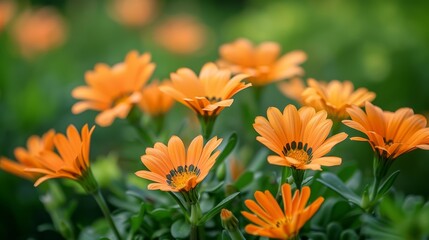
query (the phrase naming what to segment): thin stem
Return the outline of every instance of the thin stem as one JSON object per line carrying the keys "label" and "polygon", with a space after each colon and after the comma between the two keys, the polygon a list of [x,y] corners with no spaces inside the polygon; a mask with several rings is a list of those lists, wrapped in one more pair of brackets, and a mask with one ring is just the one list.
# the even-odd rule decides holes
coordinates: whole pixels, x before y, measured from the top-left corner
{"label": "thin stem", "polygon": [[102,194],[101,194],[100,190],[99,190],[92,194],[92,195],[95,199],[103,213],[108,223],[112,229],[114,233],[114,234],[118,240],[122,240],[122,238],[113,220],[110,212]]}
{"label": "thin stem", "polygon": [[199,119],[202,130],[202,134],[204,139],[204,142],[207,142],[210,138],[214,127],[215,119],[216,121],[216,116],[199,116]]}
{"label": "thin stem", "polygon": [[191,240],[196,239],[202,239],[203,237],[203,229],[199,228],[201,227],[197,225],[202,215],[201,209],[198,201],[194,204],[191,204],[191,215],[190,219],[191,227],[191,234],[190,238]]}
{"label": "thin stem", "polygon": [[290,168],[288,167],[283,167],[281,175],[281,179],[279,184],[277,193],[276,197],[278,200],[281,195],[281,186],[288,181],[287,180],[287,179],[290,173],[289,172]]}

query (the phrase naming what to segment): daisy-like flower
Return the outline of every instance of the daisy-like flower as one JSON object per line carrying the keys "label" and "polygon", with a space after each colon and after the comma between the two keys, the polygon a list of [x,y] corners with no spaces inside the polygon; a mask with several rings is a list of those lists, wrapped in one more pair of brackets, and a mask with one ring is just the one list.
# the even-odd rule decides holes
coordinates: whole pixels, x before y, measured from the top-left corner
{"label": "daisy-like flower", "polygon": [[340,82],[336,80],[331,81],[328,83],[323,83],[313,79],[307,79],[308,87],[302,93],[302,100],[305,105],[314,107],[317,110],[326,110],[329,116],[335,119],[342,120],[350,117],[346,110],[349,106],[355,106],[362,107],[366,101],[371,101],[375,98],[376,94],[367,90],[366,88],[359,88],[355,90],[353,84],[349,81]]}
{"label": "daisy-like flower", "polygon": [[306,88],[304,81],[300,78],[293,78],[287,81],[281,82],[278,85],[278,87],[283,94],[287,97],[295,101],[301,105],[304,105],[302,94]]}
{"label": "daisy-like flower", "polygon": [[380,177],[382,177],[387,173],[387,169],[393,161],[401,155],[417,148],[429,150],[429,130],[426,119],[423,115],[415,114],[411,108],[403,108],[399,109],[395,112],[384,111],[380,108],[366,101],[365,106],[366,113],[361,109],[355,106],[347,109],[347,112],[350,114],[351,120],[343,120],[344,124],[365,134],[367,138],[359,137],[352,137],[351,140],[360,141],[368,141],[376,155],[378,160],[387,165],[385,172],[381,173]]}
{"label": "daisy-like flower", "polygon": [[251,76],[248,80],[255,86],[263,86],[273,82],[282,80],[296,76],[303,75],[304,71],[299,65],[305,61],[307,57],[303,51],[296,50],[279,57],[281,49],[280,44],[273,42],[264,42],[257,46],[255,46],[247,39],[240,38],[231,43],[225,44],[220,47],[219,51],[221,59],[218,61],[218,65],[223,68],[229,68],[234,74],[239,73],[244,73]]}
{"label": "daisy-like flower", "polygon": [[50,130],[41,137],[35,135],[30,137],[27,141],[27,149],[19,147],[14,150],[14,154],[17,162],[4,157],[0,157],[0,168],[15,175],[34,181],[42,174],[24,171],[24,169],[29,168],[37,168],[42,166],[38,158],[41,152],[48,151],[53,151],[54,146],[53,139],[55,132],[54,130]]}
{"label": "daisy-like flower", "polygon": [[164,92],[171,96],[176,100],[196,112],[201,122],[205,138],[209,138],[216,116],[226,107],[230,107],[234,100],[232,98],[236,93],[246,88],[251,86],[251,84],[246,84],[241,81],[248,76],[244,74],[240,74],[231,78],[231,72],[228,70],[221,70],[213,63],[208,63],[203,66],[198,77],[192,70],[186,68],[182,68],[171,74],[172,85],[159,87]]}
{"label": "daisy-like flower", "polygon": [[245,231],[250,234],[260,236],[279,239],[290,239],[296,236],[304,225],[317,211],[325,199],[322,197],[318,197],[313,203],[306,207],[311,191],[308,186],[303,187],[301,192],[297,189],[292,198],[291,187],[288,183],[284,183],[281,188],[284,209],[281,208],[271,193],[267,190],[264,192],[256,191],[254,195],[256,202],[252,200],[246,200],[245,204],[251,212],[242,211],[243,216],[252,222],[245,227]]}
{"label": "daisy-like flower", "polygon": [[324,110],[316,112],[314,108],[304,106],[298,110],[294,105],[289,104],[284,109],[282,114],[278,108],[270,107],[267,111],[268,119],[260,116],[255,119],[254,128],[260,135],[256,139],[278,155],[268,155],[268,162],[272,164],[291,167],[304,170],[306,169],[321,170],[321,166],[332,166],[341,164],[341,158],[337,157],[324,157],[336,144],[342,141],[347,137],[347,133],[339,133],[327,139],[332,126],[332,120],[327,119],[327,114]]}
{"label": "daisy-like flower", "polygon": [[80,86],[75,88],[72,92],[72,96],[77,99],[81,99],[82,101],[75,103],[72,108],[73,114],[78,114],[89,109],[100,111],[95,120],[97,124],[104,127],[112,124],[113,120],[117,117],[123,119],[127,117],[132,107],[140,101],[142,88],[149,79],[155,68],[155,64],[150,62],[151,56],[147,53],[139,55],[137,51],[131,51],[126,57],[123,63],[116,64],[112,68],[105,64],[96,64],[94,71],[88,71],[85,75],[87,86]]}
{"label": "daisy-like flower", "polygon": [[213,152],[220,144],[222,140],[214,137],[205,144],[201,135],[193,139],[186,152],[184,144],[180,138],[176,136],[171,137],[167,146],[159,142],[155,144],[153,148],[146,148],[146,154],[141,157],[142,163],[149,169],[136,172],[136,175],[142,178],[155,182],[148,185],[148,190],[158,190],[176,192],[188,192],[194,189],[207,175],[214,164],[216,159],[220,153],[220,151]]}
{"label": "daisy-like flower", "polygon": [[151,116],[156,117],[164,114],[168,112],[171,108],[174,103],[174,99],[168,95],[162,92],[159,87],[162,86],[169,86],[172,84],[168,81],[164,81],[160,84],[158,81],[154,81],[149,84],[142,89],[141,99],[138,105],[143,112],[148,114]]}
{"label": "daisy-like flower", "polygon": [[78,182],[88,191],[96,190],[96,186],[90,168],[89,160],[90,140],[94,128],[93,126],[90,130],[86,124],[82,129],[80,134],[74,125],[69,125],[67,129],[67,136],[58,132],[54,137],[53,142],[58,153],[51,151],[45,151],[40,154],[39,158],[40,166],[25,169],[26,172],[37,173],[43,175],[33,184],[36,186],[49,179],[56,178],[66,178],[74,180]]}

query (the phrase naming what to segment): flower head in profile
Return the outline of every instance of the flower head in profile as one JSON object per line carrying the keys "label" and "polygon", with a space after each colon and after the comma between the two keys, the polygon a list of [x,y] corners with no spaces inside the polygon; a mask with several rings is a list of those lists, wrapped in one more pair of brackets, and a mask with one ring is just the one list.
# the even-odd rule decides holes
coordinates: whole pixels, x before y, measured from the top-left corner
{"label": "flower head in profile", "polygon": [[154,35],[155,41],[161,46],[169,51],[173,53],[186,55],[187,54],[191,54],[203,48],[207,41],[208,30],[206,26],[193,17],[185,15],[175,16],[168,19],[159,25],[155,30]]}
{"label": "flower head in profile", "polygon": [[369,91],[365,88],[359,88],[355,90],[353,84],[349,81],[342,82],[335,80],[325,83],[319,82],[314,79],[308,79],[308,87],[302,94],[302,98],[305,105],[314,107],[317,110],[326,110],[330,117],[341,120],[350,117],[346,110],[349,107],[354,105],[359,107],[363,106],[366,101],[371,101],[376,97],[375,93]]}
{"label": "flower head in profile", "polygon": [[231,72],[228,70],[220,70],[214,63],[208,63],[203,66],[198,77],[191,69],[186,68],[182,68],[171,74],[172,86],[162,86],[161,91],[165,92],[181,103],[193,110],[200,116],[215,117],[226,107],[230,107],[234,100],[232,98],[236,93],[246,88],[251,86],[251,84],[246,84],[241,81],[248,76],[243,74],[242,73],[231,78]]}
{"label": "flower head in profile", "polygon": [[115,118],[126,118],[132,107],[138,103],[141,99],[141,90],[152,74],[156,65],[150,62],[151,56],[147,53],[139,55],[137,51],[131,51],[126,57],[123,63],[116,64],[112,67],[101,63],[96,65],[94,70],[88,71],[85,75],[87,86],[79,86],[72,90],[72,97],[83,101],[75,103],[72,108],[73,114],[78,114],[89,109],[100,111],[95,120],[102,127],[111,125]]}
{"label": "flower head in profile", "polygon": [[160,86],[171,86],[171,82],[167,81],[160,82],[156,81],[153,81],[142,89],[141,94],[141,99],[138,105],[143,112],[148,114],[154,117],[162,115],[166,113],[170,110],[174,103],[174,99],[160,90]]}
{"label": "flower head in profile", "polygon": [[146,154],[141,157],[142,163],[149,169],[136,172],[136,175],[142,178],[155,182],[148,185],[148,190],[157,190],[177,192],[188,192],[195,188],[207,175],[214,164],[216,159],[220,153],[219,151],[213,152],[220,144],[222,140],[215,137],[211,138],[204,146],[203,137],[200,135],[193,139],[186,151],[184,144],[180,138],[176,136],[171,137],[167,146],[162,143],[156,143],[153,148],[146,148]]}
{"label": "flower head in profile", "polygon": [[341,164],[341,158],[337,157],[324,157],[337,143],[342,141],[347,137],[347,133],[339,133],[327,139],[333,124],[331,119],[327,119],[327,112],[323,111],[316,112],[314,108],[304,106],[298,110],[292,105],[287,105],[284,109],[283,114],[278,108],[270,107],[267,111],[267,119],[261,116],[257,117],[253,125],[255,130],[261,135],[256,139],[278,155],[268,155],[268,162],[272,164],[291,167],[303,170],[308,169],[317,170],[321,170],[321,166],[333,166]]}
{"label": "flower head in profile", "polygon": [[295,77],[287,81],[280,82],[278,85],[279,90],[287,97],[295,101],[301,105],[305,105],[302,95],[302,94],[306,88],[304,81],[300,78]]}
{"label": "flower head in profile", "polygon": [[417,148],[429,150],[429,130],[426,119],[423,115],[415,114],[411,108],[401,108],[394,112],[384,111],[380,108],[366,101],[365,106],[365,112],[356,106],[347,109],[347,112],[350,114],[351,120],[343,120],[344,124],[365,134],[367,138],[359,137],[352,137],[351,140],[360,141],[367,141],[380,159],[393,160],[403,154],[411,151]]}
{"label": "flower head in profile", "polygon": [[292,198],[291,186],[286,183],[281,186],[282,196],[284,208],[282,210],[281,208],[271,193],[267,190],[264,192],[256,191],[254,195],[256,202],[252,200],[246,200],[245,205],[251,212],[242,211],[243,216],[252,222],[245,227],[245,231],[249,234],[271,238],[284,239],[290,239],[297,235],[306,222],[317,212],[324,200],[324,197],[319,197],[312,203],[306,207],[311,191],[309,187],[305,185],[302,189],[302,192],[296,190]]}
{"label": "flower head in profile", "polygon": [[14,154],[17,162],[4,157],[0,157],[0,168],[15,175],[31,180],[35,181],[41,174],[37,173],[28,172],[23,169],[30,168],[38,168],[42,166],[38,158],[41,153],[45,151],[53,151],[54,147],[53,139],[55,134],[55,130],[50,130],[41,137],[35,135],[30,137],[27,141],[27,149],[19,147],[14,150]]}
{"label": "flower head in profile", "polygon": [[31,58],[40,53],[46,52],[63,44],[66,38],[66,29],[64,21],[60,14],[53,8],[45,7],[37,10],[27,10],[19,15],[13,27],[13,36],[19,47],[21,52],[24,57]]}
{"label": "flower head in profile", "polygon": [[234,74],[239,73],[244,73],[250,75],[248,80],[255,86],[263,86],[273,82],[282,80],[296,76],[300,76],[304,73],[303,69],[298,65],[305,61],[307,57],[303,51],[296,50],[288,53],[280,57],[281,48],[279,44],[274,42],[264,42],[255,47],[248,39],[241,38],[231,43],[225,44],[220,47],[219,51],[221,59],[217,62],[220,67],[230,69]]}
{"label": "flower head in profile", "polygon": [[57,152],[47,151],[42,152],[39,157],[39,161],[40,165],[38,166],[26,168],[25,171],[32,173],[37,173],[43,175],[33,184],[36,186],[49,179],[56,178],[66,178],[78,181],[85,189],[85,184],[90,184],[86,181],[93,176],[89,169],[90,165],[89,160],[90,140],[94,127],[90,129],[85,124],[80,133],[74,125],[69,125],[67,129],[67,135],[58,133],[54,136],[53,141]]}

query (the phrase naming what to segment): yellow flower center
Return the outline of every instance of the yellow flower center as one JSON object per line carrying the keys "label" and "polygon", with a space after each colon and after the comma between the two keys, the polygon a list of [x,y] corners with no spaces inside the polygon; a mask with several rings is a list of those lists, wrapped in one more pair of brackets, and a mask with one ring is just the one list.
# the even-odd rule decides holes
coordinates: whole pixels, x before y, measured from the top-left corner
{"label": "yellow flower center", "polygon": [[303,144],[302,142],[298,142],[294,141],[286,144],[283,148],[282,152],[285,156],[293,158],[297,160],[303,164],[307,164],[311,162],[312,154],[312,147],[308,148],[308,144],[307,143]]}
{"label": "yellow flower center", "polygon": [[198,167],[194,167],[194,165],[190,165],[189,168],[186,164],[184,167],[180,166],[175,169],[171,170],[169,174],[166,175],[167,180],[166,181],[168,185],[176,189],[180,190],[188,187],[189,181],[198,177],[200,173],[200,169]]}

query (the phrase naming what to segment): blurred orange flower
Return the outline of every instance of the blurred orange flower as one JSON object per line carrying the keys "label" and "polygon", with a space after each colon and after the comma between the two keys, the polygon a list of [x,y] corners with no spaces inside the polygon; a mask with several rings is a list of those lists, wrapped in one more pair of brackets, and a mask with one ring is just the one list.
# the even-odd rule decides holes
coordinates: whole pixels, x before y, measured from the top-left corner
{"label": "blurred orange flower", "polygon": [[171,108],[174,103],[174,99],[160,90],[160,86],[171,86],[171,81],[164,81],[160,84],[158,81],[154,81],[149,84],[143,88],[140,101],[137,105],[141,108],[143,112],[148,114],[152,116],[159,116],[164,114],[168,112]]}
{"label": "blurred orange flower", "polygon": [[27,150],[21,147],[19,147],[14,150],[14,154],[17,161],[16,162],[4,157],[0,157],[0,168],[15,175],[34,181],[41,175],[38,173],[27,172],[23,169],[30,168],[39,168],[43,165],[40,163],[38,158],[41,152],[46,151],[53,151],[54,146],[53,139],[55,134],[55,130],[50,130],[41,137],[35,135],[30,137],[27,141]]}
{"label": "blurred orange flower", "polygon": [[314,108],[305,106],[297,110],[295,106],[288,104],[282,114],[278,108],[270,107],[267,111],[268,120],[261,116],[257,117],[253,125],[255,130],[261,135],[256,139],[278,155],[268,155],[268,162],[272,164],[291,167],[304,170],[306,169],[321,170],[321,166],[333,166],[341,164],[341,158],[337,157],[324,157],[334,146],[346,138],[347,134],[343,132],[335,135],[327,139],[333,124],[331,119],[327,119],[327,112],[323,110],[316,113]]}
{"label": "blurred orange flower", "polygon": [[67,136],[60,133],[58,133],[54,136],[53,141],[58,154],[52,151],[42,151],[39,158],[39,164],[41,165],[25,169],[27,172],[45,175],[37,180],[34,185],[37,186],[48,179],[57,178],[66,178],[79,181],[84,181],[88,174],[89,164],[89,159],[90,141],[94,126],[89,131],[88,125],[84,125],[80,134],[74,125],[69,125],[67,129]]}
{"label": "blurred orange flower", "polygon": [[66,27],[63,19],[56,9],[47,7],[35,10],[27,10],[20,14],[13,27],[13,35],[24,57],[30,58],[40,53],[46,52],[63,44],[66,37]]}
{"label": "blurred orange flower", "polygon": [[301,96],[305,105],[314,107],[317,110],[326,110],[329,116],[335,119],[342,120],[349,117],[349,115],[346,110],[349,107],[354,105],[359,107],[363,106],[366,101],[372,101],[376,97],[375,93],[369,91],[365,88],[359,88],[355,90],[352,82],[348,81],[340,82],[336,80],[331,81],[328,83],[319,82],[314,79],[308,79],[307,83],[309,87],[305,89]]}
{"label": "blurred orange flower", "polygon": [[256,86],[263,86],[278,81],[297,76],[303,75],[304,71],[299,65],[305,61],[307,57],[303,51],[296,50],[288,53],[279,58],[281,48],[279,44],[274,42],[264,42],[257,46],[255,46],[247,39],[240,38],[231,43],[225,44],[220,47],[219,51],[221,59],[218,61],[218,65],[222,68],[228,68],[234,73],[244,73],[250,75],[249,82]]}
{"label": "blurred orange flower", "polygon": [[278,86],[281,92],[287,97],[293,100],[294,100],[301,105],[304,105],[304,101],[302,95],[302,94],[306,88],[305,84],[301,78],[292,78],[291,80],[285,81],[279,83]]}
{"label": "blurred orange flower", "polygon": [[324,200],[324,197],[319,197],[312,203],[306,207],[311,191],[308,186],[304,186],[301,193],[297,189],[292,198],[291,186],[286,183],[282,185],[281,189],[284,208],[282,209],[273,196],[267,189],[266,192],[256,191],[254,195],[256,202],[252,200],[246,200],[245,205],[251,212],[242,211],[243,216],[252,222],[245,227],[245,231],[249,234],[271,238],[282,239],[291,239],[299,233],[299,231],[310,218],[317,212]]}
{"label": "blurred orange flower", "polygon": [[343,120],[344,124],[365,134],[367,138],[359,137],[352,137],[351,140],[360,141],[368,141],[374,151],[381,159],[393,160],[403,154],[411,151],[417,148],[429,150],[429,130],[426,118],[422,115],[418,114],[414,114],[413,110],[409,108],[401,108],[394,112],[384,111],[380,108],[366,101],[365,106],[365,112],[357,106],[352,106],[346,110],[350,114],[351,120]]}
{"label": "blurred orange flower", "polygon": [[12,1],[6,0],[4,1],[0,1],[0,32],[4,29],[7,24],[12,17],[15,11],[15,3]]}
{"label": "blurred orange flower", "polygon": [[213,63],[207,63],[202,68],[198,77],[191,69],[186,68],[182,68],[171,74],[172,85],[160,87],[162,91],[168,94],[178,101],[191,109],[201,116],[216,117],[225,107],[229,107],[233,102],[232,96],[244,89],[252,85],[241,82],[247,76],[243,74],[238,75],[231,78],[231,74],[229,70],[219,70],[217,66]]}
{"label": "blurred orange flower", "polygon": [[234,157],[230,159],[229,163],[229,167],[232,181],[236,181],[241,175],[245,170],[245,166],[244,165],[241,161]]}
{"label": "blurred orange flower", "polygon": [[201,49],[206,44],[208,31],[206,26],[191,16],[187,16],[178,16],[169,18],[156,29],[154,35],[155,41],[167,50],[177,54],[191,54]]}
{"label": "blurred orange flower", "polygon": [[86,72],[85,79],[88,86],[80,86],[73,89],[72,94],[74,98],[84,100],[74,104],[72,108],[72,113],[77,114],[89,109],[100,111],[95,120],[97,124],[104,127],[111,125],[115,117],[122,118],[126,118],[131,108],[141,100],[142,88],[149,79],[155,68],[155,64],[150,62],[151,58],[149,53],[139,55],[137,51],[131,51],[125,58],[124,62],[117,64],[112,67],[102,63],[96,65],[93,71]]}
{"label": "blurred orange flower", "polygon": [[207,175],[214,164],[221,151],[212,152],[220,145],[222,140],[215,137],[211,139],[204,145],[203,137],[200,135],[193,139],[186,152],[182,140],[176,136],[171,137],[167,146],[159,142],[155,144],[154,148],[146,148],[146,154],[141,157],[142,162],[150,171],[142,170],[135,173],[139,177],[150,180],[155,182],[148,185],[148,190],[157,190],[177,192],[182,191],[188,192],[195,188]]}
{"label": "blurred orange flower", "polygon": [[157,0],[112,0],[109,6],[109,11],[114,20],[126,26],[133,27],[140,27],[145,25],[151,21],[155,17],[157,8]]}

